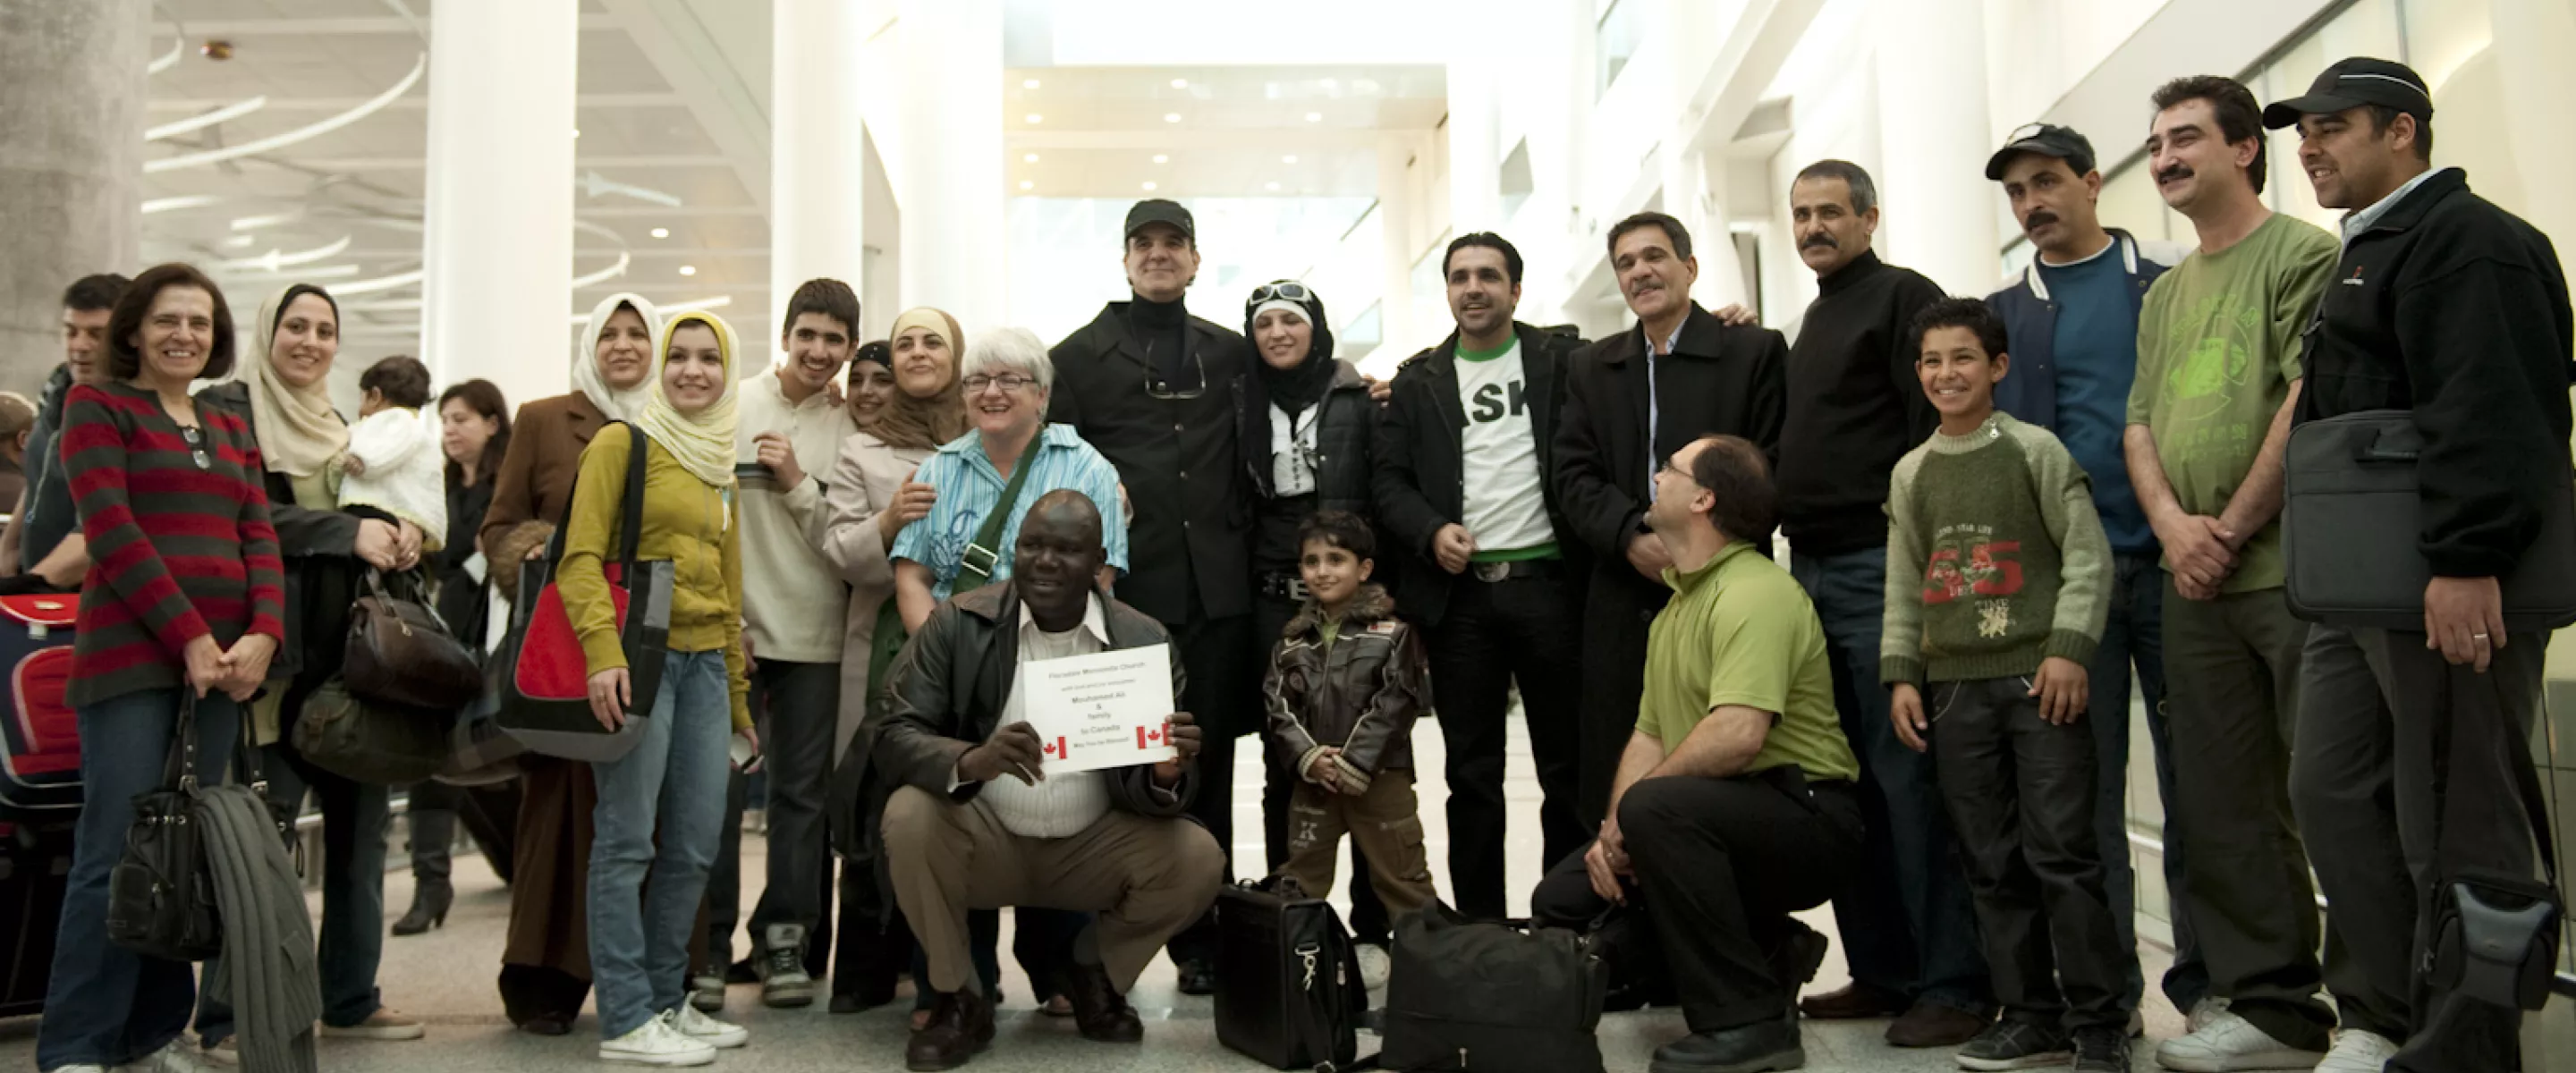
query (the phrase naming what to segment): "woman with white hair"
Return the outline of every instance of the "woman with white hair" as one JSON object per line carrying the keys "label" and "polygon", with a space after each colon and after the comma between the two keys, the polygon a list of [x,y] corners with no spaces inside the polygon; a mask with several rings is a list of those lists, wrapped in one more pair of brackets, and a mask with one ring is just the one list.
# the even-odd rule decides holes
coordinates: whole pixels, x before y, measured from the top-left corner
{"label": "woman with white hair", "polygon": [[[922,464],[914,480],[937,490],[930,513],[902,529],[888,555],[894,563],[898,606],[907,631],[918,631],[941,598],[1010,577],[1019,522],[1031,504],[1051,490],[1068,489],[1086,494],[1101,509],[1108,568],[1104,582],[1127,569],[1127,529],[1117,499],[1118,476],[1114,467],[1068,425],[1045,422],[1055,370],[1041,342],[1026,329],[1005,327],[973,338],[960,364],[960,381],[973,430],[947,443]],[[982,540],[988,517],[1000,509],[1004,520],[989,540]]]}

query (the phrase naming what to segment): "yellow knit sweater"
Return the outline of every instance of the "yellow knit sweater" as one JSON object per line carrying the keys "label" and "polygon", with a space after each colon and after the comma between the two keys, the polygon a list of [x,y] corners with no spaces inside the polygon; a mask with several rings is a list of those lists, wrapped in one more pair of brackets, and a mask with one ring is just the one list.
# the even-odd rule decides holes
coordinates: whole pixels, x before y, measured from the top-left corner
{"label": "yellow knit sweater", "polygon": [[[639,559],[672,561],[674,580],[668,648],[689,653],[721,650],[725,655],[731,698],[731,721],[736,730],[749,727],[747,668],[742,649],[742,574],[738,517],[728,517],[731,496],[691,475],[658,443],[651,443],[647,454]],[[558,588],[592,674],[625,666],[603,564],[617,551],[627,465],[634,440],[629,425],[612,424],[602,429],[581,456],[577,489],[567,513],[565,554],[557,570]],[[633,697],[634,709],[649,711],[654,698]]]}

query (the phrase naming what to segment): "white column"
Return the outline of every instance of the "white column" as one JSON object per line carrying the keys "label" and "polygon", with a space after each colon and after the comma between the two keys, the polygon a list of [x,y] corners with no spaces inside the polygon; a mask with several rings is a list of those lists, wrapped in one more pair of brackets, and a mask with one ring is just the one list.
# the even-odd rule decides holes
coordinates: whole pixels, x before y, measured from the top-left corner
{"label": "white column", "polygon": [[1430,325],[1418,329],[1412,322],[1412,270],[1416,207],[1407,167],[1418,142],[1402,134],[1380,134],[1377,146],[1377,183],[1383,252],[1380,319],[1383,357],[1373,358],[1369,367],[1382,378],[1390,377],[1395,364],[1412,353],[1417,338],[1430,334]]}
{"label": "white column", "polygon": [[1989,125],[1983,10],[1981,0],[1878,0],[1873,11],[1879,34],[1876,47],[1882,164],[1872,171],[1883,205],[1877,247],[1884,258],[1923,273],[1952,293],[1979,294],[2000,275],[1999,240],[1992,203],[1999,194],[1982,173],[1995,136]]}
{"label": "white column", "polygon": [[1482,32],[1462,23],[1453,55],[1447,66],[1450,218],[1450,235],[1493,230],[1501,227],[1499,119],[1495,80],[1501,75],[1493,58],[1495,47]]}
{"label": "white column", "polygon": [[[993,0],[900,0],[898,7],[907,78],[901,105],[905,204],[901,205],[902,292],[905,305],[932,305],[953,313],[968,336],[1004,325],[1007,316],[1001,5]],[[1117,251],[1104,248],[1102,269],[1108,271]]]}
{"label": "white column", "polygon": [[735,324],[747,347],[757,336],[774,349],[793,290],[808,279],[835,277],[863,294],[865,146],[859,56],[873,25],[864,25],[857,4],[842,0],[775,0],[771,95],[770,304],[764,324]]}
{"label": "white column", "polygon": [[[2576,71],[2566,60],[2576,52],[2576,12],[2563,0],[2495,0],[2493,11],[2493,46],[2500,61],[2505,107],[2520,114],[2503,119],[2502,130],[2541,130],[2562,119],[2576,100]],[[2562,264],[2576,269],[2576,208],[2563,193],[2567,175],[2576,170],[2576,141],[2565,137],[2516,137],[2509,145],[2517,166],[2524,204],[2511,207],[2556,243]],[[2436,167],[2440,166],[2440,117],[2436,115]]]}
{"label": "white column", "polygon": [[31,395],[61,357],[61,297],[67,285],[86,274],[136,271],[138,224],[137,188],[142,164],[149,4],[136,0],[104,2],[10,4],[0,44],[0,161],[0,232],[8,235],[8,255],[0,260],[0,381]]}
{"label": "white column", "polygon": [[423,355],[440,384],[481,377],[498,385],[512,405],[568,391],[573,241],[575,89],[580,17],[576,0],[441,0],[433,12],[424,231]]}

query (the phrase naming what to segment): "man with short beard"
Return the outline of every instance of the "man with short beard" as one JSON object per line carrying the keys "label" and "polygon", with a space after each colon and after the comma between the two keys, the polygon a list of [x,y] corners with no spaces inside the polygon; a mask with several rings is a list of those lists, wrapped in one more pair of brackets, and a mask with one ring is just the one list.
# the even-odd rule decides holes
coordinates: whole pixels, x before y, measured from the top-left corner
{"label": "man with short beard", "polygon": [[1793,226],[1800,256],[1820,282],[1788,359],[1778,479],[1781,528],[1790,545],[1792,574],[1811,598],[1829,641],[1838,712],[1863,772],[1861,801],[1872,835],[1861,875],[1836,901],[1836,918],[1853,981],[1848,988],[1801,1002],[1805,1015],[1821,1019],[1898,1017],[1885,1034],[1889,1044],[1910,1047],[1953,1046],[1975,1037],[1991,1016],[1992,1002],[1971,901],[1929,759],[1898,742],[1888,718],[1888,694],[1878,682],[1888,523],[1883,508],[1895,463],[1931,435],[1939,420],[1920,389],[1910,323],[1921,309],[1944,296],[1940,287],[1916,272],[1883,263],[1871,247],[1880,207],[1869,173],[1848,161],[1824,160],[1802,169],[1791,187]]}
{"label": "man with short beard", "polygon": [[[2164,810],[2162,864],[2168,892],[2182,891],[2186,842],[2175,788],[2166,711],[2158,544],[2129,480],[2122,445],[2127,401],[2137,364],[2137,316],[2148,286],[2185,255],[2182,246],[2103,227],[2097,214],[2102,181],[2090,139],[2067,127],[2036,122],[2019,130],[1988,162],[1986,176],[1999,183],[2036,253],[2030,265],[1985,300],[2007,326],[2010,369],[1995,387],[1995,406],[2017,419],[2055,433],[2084,470],[2115,561],[2106,627],[2090,669],[2090,722],[2098,761],[2096,835],[2126,972],[2125,999],[2134,1010],[2145,989],[2134,937],[2134,877],[2126,839],[2132,667],[2140,693]],[[2207,974],[2184,902],[2176,896],[2168,908],[2175,954],[2161,987],[2177,1009],[2190,1010],[2207,992]]]}
{"label": "man with short beard", "polygon": [[2168,583],[2162,604],[2171,736],[2182,817],[2192,841],[2183,896],[2202,945],[2211,994],[2191,1015],[2189,1035],[2160,1044],[2157,1060],[2167,1068],[2187,1071],[2310,1068],[2322,1057],[2334,1016],[2319,997],[2319,947],[2330,965],[2343,956],[2339,942],[2324,941],[2302,841],[2292,824],[2288,788],[2300,653],[2308,629],[2288,611],[2280,527],[2284,447],[2300,385],[2299,341],[2333,268],[2337,243],[2322,229],[2268,209],[2260,197],[2267,161],[2259,110],[2250,91],[2230,78],[2195,75],[2157,89],[2146,151],[2160,195],[2195,226],[2197,249],[2152,285],[2140,312],[2137,369],[2128,404],[2125,443],[2130,480],[2165,555]]}
{"label": "man with short beard", "polygon": [[0,575],[13,581],[0,584],[0,591],[22,590],[39,584],[63,591],[79,586],[90,564],[70,493],[67,473],[60,464],[56,443],[62,425],[65,397],[74,383],[98,383],[106,380],[106,331],[110,312],[129,281],[119,274],[97,274],[78,279],[64,292],[62,316],[65,362],[51,374],[38,402],[37,420],[30,433],[24,466],[26,482],[4,531],[0,529]]}
{"label": "man with short beard", "polygon": [[2548,237],[2471,191],[2460,168],[2433,169],[2433,107],[2423,78],[2402,63],[2354,57],[2327,68],[2303,96],[2269,106],[2265,125],[2299,127],[2301,163],[2322,207],[2346,209],[2343,256],[2304,345],[2307,378],[2296,420],[2304,422],[2364,411],[2406,410],[2424,445],[2415,469],[2424,494],[2416,547],[2430,569],[2420,631],[2314,623],[2307,634],[2292,794],[2333,923],[2351,956],[2327,969],[2342,1028],[2320,1071],[2413,1073],[2514,1068],[2520,1012],[2433,978],[2428,922],[2453,907],[2457,881],[2522,895],[2536,877],[2531,811],[2545,808],[2526,747],[2541,701],[2548,630],[2509,627],[2503,608],[2513,577],[2544,534],[2544,503],[2569,492],[2569,357],[2576,332],[2566,279]]}

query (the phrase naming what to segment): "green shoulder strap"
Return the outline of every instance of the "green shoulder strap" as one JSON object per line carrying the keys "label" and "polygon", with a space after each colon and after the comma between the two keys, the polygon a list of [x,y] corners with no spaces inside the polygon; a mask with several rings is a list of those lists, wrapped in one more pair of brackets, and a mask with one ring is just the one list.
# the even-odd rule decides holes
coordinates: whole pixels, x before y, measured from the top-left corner
{"label": "green shoulder strap", "polygon": [[1009,522],[1029,473],[1035,468],[1045,435],[1045,428],[1041,427],[1015,465],[1015,469],[973,539],[961,554],[960,570],[951,587],[952,594],[961,594],[988,583],[999,561],[998,551],[993,547]]}

